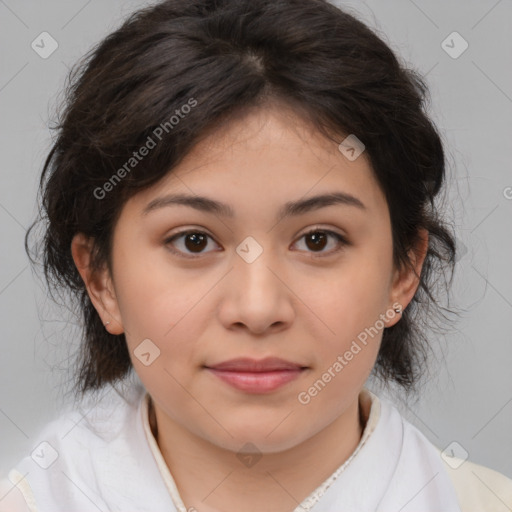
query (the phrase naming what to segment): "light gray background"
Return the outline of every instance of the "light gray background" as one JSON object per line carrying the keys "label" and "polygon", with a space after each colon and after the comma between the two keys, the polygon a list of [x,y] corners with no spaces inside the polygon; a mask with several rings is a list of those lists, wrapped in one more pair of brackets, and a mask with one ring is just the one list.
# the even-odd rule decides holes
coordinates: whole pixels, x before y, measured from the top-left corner
{"label": "light gray background", "polygon": [[[442,450],[456,440],[469,454],[470,460],[490,467],[512,477],[512,336],[511,221],[512,217],[511,126],[512,105],[511,38],[512,2],[505,0],[466,1],[376,0],[340,3],[379,31],[386,42],[410,64],[426,74],[432,95],[431,114],[442,132],[448,155],[450,184],[446,212],[455,223],[463,253],[456,273],[453,304],[466,312],[442,344],[438,364],[433,363],[433,374],[418,403],[411,406],[399,404],[404,415]],[[0,475],[7,471],[21,456],[33,449],[32,440],[40,428],[57,414],[63,402],[67,363],[76,347],[77,329],[67,323],[67,312],[53,307],[40,283],[32,274],[23,247],[24,232],[35,216],[37,182],[51,142],[49,128],[69,66],[121,22],[126,15],[145,3],[131,0],[76,0],[70,1],[0,0],[0,92],[1,124],[0,220],[1,240],[0,291],[1,344],[0,375]],[[30,46],[42,31],[48,31],[60,46],[48,59],[42,59]],[[455,30],[470,44],[467,50],[455,60],[440,45]],[[457,49],[460,42],[448,43]]]}

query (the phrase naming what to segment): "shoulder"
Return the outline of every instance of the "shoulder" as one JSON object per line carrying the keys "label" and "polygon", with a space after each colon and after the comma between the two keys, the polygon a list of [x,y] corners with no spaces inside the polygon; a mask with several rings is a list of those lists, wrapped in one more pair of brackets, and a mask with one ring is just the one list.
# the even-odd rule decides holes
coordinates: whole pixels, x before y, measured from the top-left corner
{"label": "shoulder", "polygon": [[122,435],[134,413],[143,392],[142,388],[134,388],[128,391],[125,397],[112,387],[106,386],[99,395],[89,396],[76,405],[61,411],[60,415],[45,425],[35,437],[30,453],[24,458],[30,460],[40,467],[46,470],[56,462],[62,463],[71,462],[76,466],[78,460],[83,454],[84,460],[90,459],[91,452],[105,448],[111,444]]}
{"label": "shoulder", "polygon": [[485,466],[457,457],[448,456],[436,447],[437,451],[444,462],[447,472],[453,484],[463,512],[479,512],[483,510],[487,512],[504,512],[512,510],[512,480],[501,473]]}
{"label": "shoulder", "polygon": [[[512,480],[501,473],[490,468],[462,458],[455,456],[452,450],[441,449],[433,443],[414,425],[407,420],[398,410],[393,403],[384,398],[380,399],[382,410],[387,411],[394,411],[396,419],[400,415],[404,446],[408,445],[408,451],[413,450],[416,454],[416,460],[421,460],[422,467],[430,466],[433,472],[442,471],[446,479],[446,483],[452,487],[461,512],[510,512],[512,508]],[[398,420],[394,430],[398,429]]]}
{"label": "shoulder", "polygon": [[[7,477],[0,475],[0,500],[0,512],[36,512],[40,509],[35,505],[58,503],[72,492],[70,481],[92,495],[97,495],[99,503],[101,494],[97,479],[99,469],[117,457],[124,456],[129,449],[125,446],[133,440],[130,433],[133,429],[134,414],[144,390],[139,387],[128,390],[125,396],[112,388],[106,387],[98,396],[85,398],[78,404],[61,412],[58,417],[45,425],[34,438],[31,448],[8,473]],[[76,503],[69,501],[70,506]]]}
{"label": "shoulder", "polygon": [[0,481],[0,512],[37,512],[36,508],[30,508],[28,504],[33,500],[30,489],[28,489],[28,493],[24,492],[8,478],[2,478]]}

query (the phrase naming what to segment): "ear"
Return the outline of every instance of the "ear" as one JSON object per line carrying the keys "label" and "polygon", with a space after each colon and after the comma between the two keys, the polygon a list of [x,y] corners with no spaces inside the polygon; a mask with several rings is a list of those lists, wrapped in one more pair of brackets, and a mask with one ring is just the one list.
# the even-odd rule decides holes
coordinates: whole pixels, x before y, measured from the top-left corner
{"label": "ear", "polygon": [[86,237],[83,233],[78,233],[73,238],[71,245],[71,253],[76,266],[85,284],[89,296],[92,303],[99,315],[104,325],[109,322],[105,327],[107,331],[113,334],[122,334],[124,331],[112,279],[106,265],[104,269],[93,271],[90,267],[90,263],[92,251],[94,244],[94,239],[90,237]]}
{"label": "ear", "polygon": [[[428,230],[424,229],[420,229],[418,233],[418,240],[415,245],[408,253],[412,268],[395,269],[390,295],[390,299],[393,303],[393,308],[400,306],[402,310],[406,308],[414,296],[420,283],[420,276],[424,261],[428,250],[429,234]],[[401,315],[397,314],[389,322],[386,326],[390,327],[399,321]]]}

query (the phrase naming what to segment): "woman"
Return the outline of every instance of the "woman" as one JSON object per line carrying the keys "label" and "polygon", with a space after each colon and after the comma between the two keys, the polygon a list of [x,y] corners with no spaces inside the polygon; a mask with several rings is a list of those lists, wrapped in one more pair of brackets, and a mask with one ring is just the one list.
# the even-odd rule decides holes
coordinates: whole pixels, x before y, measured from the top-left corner
{"label": "woman", "polygon": [[41,180],[43,209],[48,221],[44,242],[44,263],[49,285],[71,290],[83,317],[83,346],[75,389],[85,400],[44,428],[33,451],[8,473],[0,510],[130,510],[417,511],[501,510],[486,487],[475,485],[475,473],[509,506],[512,502],[512,481],[493,470],[444,454],[391,405],[364,386],[371,373],[409,393],[416,389],[424,370],[430,341],[422,327],[435,312],[434,282],[455,260],[455,242],[434,201],[444,185],[444,152],[438,133],[423,109],[426,87],[418,75],[402,66],[387,45],[357,19],[322,0],[167,1],[135,13],[90,54],[72,77],[58,138],[48,157]]}

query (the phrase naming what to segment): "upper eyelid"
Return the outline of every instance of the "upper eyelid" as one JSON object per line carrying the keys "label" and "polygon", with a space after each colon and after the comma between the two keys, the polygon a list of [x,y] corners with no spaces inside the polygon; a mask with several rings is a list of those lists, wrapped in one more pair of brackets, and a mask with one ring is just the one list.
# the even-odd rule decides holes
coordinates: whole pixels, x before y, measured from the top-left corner
{"label": "upper eyelid", "polygon": [[[207,235],[215,241],[215,237],[203,228],[186,228],[181,231],[179,231],[165,237],[165,240],[168,241],[172,239],[192,233],[199,233]],[[343,233],[339,233],[334,230],[335,229],[318,226],[313,226],[309,228],[304,232],[296,236],[300,237],[304,236],[313,232],[320,231],[326,232],[330,234],[337,235],[344,239],[347,239],[347,236]]]}

